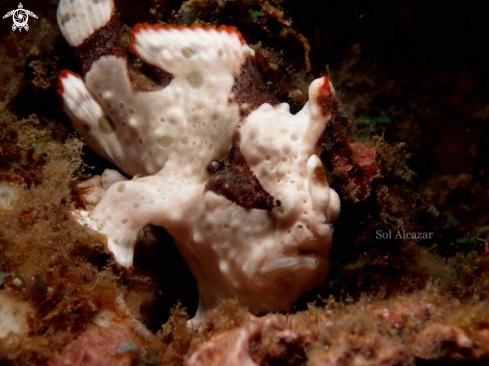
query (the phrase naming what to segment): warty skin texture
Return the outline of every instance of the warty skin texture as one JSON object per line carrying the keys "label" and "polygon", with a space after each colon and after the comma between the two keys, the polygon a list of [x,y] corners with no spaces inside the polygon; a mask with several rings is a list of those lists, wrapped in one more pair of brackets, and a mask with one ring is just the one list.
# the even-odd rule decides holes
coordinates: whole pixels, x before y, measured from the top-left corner
{"label": "warty skin texture", "polygon": [[[111,0],[60,0],[58,20],[62,33],[81,61],[85,72],[84,78],[64,70],[60,75],[60,92],[66,112],[77,130],[92,149],[114,163],[127,174],[135,177],[130,181],[113,183],[92,213],[80,212],[84,222],[107,236],[108,247],[119,264],[129,270],[132,266],[137,233],[147,224],[162,226],[170,233],[197,281],[200,294],[197,320],[202,319],[218,299],[235,297],[255,313],[285,310],[304,292],[323,282],[329,268],[328,257],[333,229],[331,224],[340,214],[339,196],[329,187],[325,170],[318,156],[321,152],[317,142],[330,118],[334,90],[326,76],[310,84],[308,104],[296,115],[290,114],[288,104],[275,103],[270,95],[243,95],[243,90],[264,89],[261,79],[249,88],[241,88],[239,75],[246,69],[256,73],[253,52],[234,28],[157,26],[138,25],[133,29],[131,48],[145,64],[171,74],[170,82],[157,90],[141,90],[130,79],[126,60],[109,28],[114,22],[114,6]],[[88,55],[87,51],[98,38],[109,41],[111,49]],[[98,18],[91,22],[85,21],[96,13]]]}

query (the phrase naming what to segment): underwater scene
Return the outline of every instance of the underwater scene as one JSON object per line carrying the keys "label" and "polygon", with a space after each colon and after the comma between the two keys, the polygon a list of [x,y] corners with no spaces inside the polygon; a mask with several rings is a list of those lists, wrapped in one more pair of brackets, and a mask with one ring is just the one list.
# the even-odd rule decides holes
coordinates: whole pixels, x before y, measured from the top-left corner
{"label": "underwater scene", "polygon": [[489,54],[483,49],[489,35],[489,2],[469,1],[459,4],[413,0],[370,1],[224,0],[27,0],[23,3],[5,0],[0,3],[0,225],[0,365],[84,365],[215,366],[480,365],[489,364],[489,67]]}

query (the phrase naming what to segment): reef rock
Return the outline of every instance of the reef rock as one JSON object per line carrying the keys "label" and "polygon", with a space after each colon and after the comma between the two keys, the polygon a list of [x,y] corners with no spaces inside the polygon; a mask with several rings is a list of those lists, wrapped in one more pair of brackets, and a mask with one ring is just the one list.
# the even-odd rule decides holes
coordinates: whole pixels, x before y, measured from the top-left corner
{"label": "reef rock", "polygon": [[279,104],[267,91],[255,66],[254,51],[248,47],[240,33],[233,27],[155,25],[137,24],[132,31],[130,48],[141,60],[144,67],[137,69],[129,65],[119,42],[117,21],[112,0],[80,1],[61,0],[58,9],[58,20],[61,31],[82,64],[84,78],[66,70],[59,75],[59,91],[66,111],[76,129],[96,152],[114,163],[133,180],[113,183],[91,213],[84,213],[91,226],[107,236],[108,247],[120,265],[131,269],[137,234],[147,224],[162,226],[170,233],[198,283],[200,299],[197,317],[202,316],[221,298],[236,298],[254,313],[285,310],[304,292],[323,282],[329,268],[328,257],[333,229],[331,224],[340,213],[339,196],[329,186],[317,142],[331,116],[334,89],[326,76],[316,80],[309,87],[309,101],[299,113],[292,115],[286,103]]}

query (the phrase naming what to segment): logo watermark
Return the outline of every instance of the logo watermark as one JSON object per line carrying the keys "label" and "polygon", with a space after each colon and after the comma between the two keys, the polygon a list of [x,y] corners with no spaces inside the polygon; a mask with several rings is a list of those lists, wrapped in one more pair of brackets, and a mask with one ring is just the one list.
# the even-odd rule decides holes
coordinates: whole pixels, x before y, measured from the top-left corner
{"label": "logo watermark", "polygon": [[33,17],[37,19],[39,17],[32,12],[28,10],[24,9],[22,3],[19,3],[18,8],[9,12],[3,16],[3,19],[12,16],[14,25],[13,23],[12,29],[14,32],[17,28],[18,29],[20,33],[23,27],[27,32],[29,29],[28,22],[29,16]]}

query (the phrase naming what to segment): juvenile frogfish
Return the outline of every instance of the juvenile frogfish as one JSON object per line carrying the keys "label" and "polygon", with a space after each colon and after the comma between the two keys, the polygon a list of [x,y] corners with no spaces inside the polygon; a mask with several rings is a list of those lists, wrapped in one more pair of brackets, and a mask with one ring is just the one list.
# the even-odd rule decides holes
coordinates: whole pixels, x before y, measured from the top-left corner
{"label": "juvenile frogfish", "polygon": [[131,31],[130,51],[139,58],[142,68],[135,68],[129,62],[119,40],[118,25],[113,0],[61,0],[57,12],[58,22],[62,33],[81,63],[83,77],[66,70],[59,74],[59,90],[64,108],[76,130],[93,150],[116,165],[133,180],[112,184],[87,219],[92,228],[106,235],[108,248],[120,266],[131,269],[138,232],[147,224],[164,227],[171,235],[199,285],[199,303],[196,319],[202,319],[218,299],[236,298],[254,313],[287,310],[300,295],[324,281],[330,265],[329,257],[334,221],[340,213],[340,198],[329,186],[326,172],[319,157],[322,149],[316,144],[331,117],[334,89],[326,76],[312,82],[309,89],[309,100],[300,112],[291,115],[288,103],[279,103],[267,90],[257,70],[253,51],[234,27],[156,25],[138,24]]}

